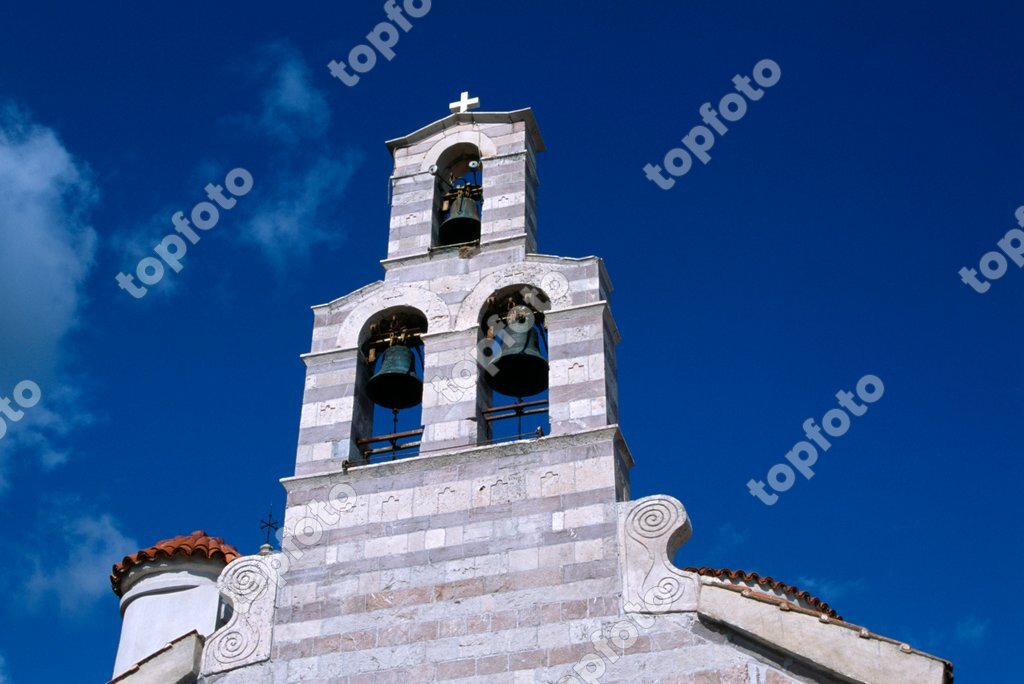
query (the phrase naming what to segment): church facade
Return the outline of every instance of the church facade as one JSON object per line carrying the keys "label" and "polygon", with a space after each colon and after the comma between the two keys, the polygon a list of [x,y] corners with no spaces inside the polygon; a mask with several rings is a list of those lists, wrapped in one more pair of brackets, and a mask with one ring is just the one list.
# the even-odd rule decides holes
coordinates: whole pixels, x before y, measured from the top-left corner
{"label": "church facade", "polygon": [[[246,556],[200,530],[128,556],[114,568],[112,582],[125,616],[113,682],[410,684],[416,682],[629,682],[728,683],[839,682],[941,684],[952,680],[951,664],[841,619],[826,603],[796,588],[750,572],[674,566],[673,557],[692,532],[685,507],[669,495],[631,498],[629,472],[635,463],[619,426],[615,347],[620,337],[610,310],[611,282],[601,259],[546,256],[537,251],[537,155],[545,149],[532,111],[477,112],[465,94],[449,116],[387,144],[394,160],[390,228],[383,280],[315,308],[294,474],[282,480],[288,496],[281,547]],[[398,417],[419,409],[412,428],[400,426]]]}

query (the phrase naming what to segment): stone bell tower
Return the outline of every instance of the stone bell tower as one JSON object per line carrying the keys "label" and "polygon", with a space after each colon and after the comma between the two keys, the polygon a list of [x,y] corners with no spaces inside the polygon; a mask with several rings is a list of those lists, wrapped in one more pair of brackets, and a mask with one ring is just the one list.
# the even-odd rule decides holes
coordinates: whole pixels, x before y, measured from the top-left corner
{"label": "stone bell tower", "polygon": [[[634,463],[619,428],[615,348],[620,339],[609,306],[611,285],[602,260],[538,254],[537,155],[545,149],[532,111],[474,112],[465,92],[449,116],[386,144],[394,160],[389,233],[383,279],[314,309],[294,476],[283,479],[288,501],[281,552],[233,560],[218,582],[231,619],[206,640],[200,682],[511,682],[944,682],[945,663],[842,623],[827,605],[792,587],[752,574],[678,569],[671,558],[691,532],[682,504],[665,495],[630,501],[629,472]],[[502,435],[498,425],[526,419],[537,423],[535,430]],[[398,415],[419,416],[399,430]]]}
{"label": "stone bell tower", "polygon": [[[297,477],[325,473],[364,460],[359,440],[371,437],[373,402],[365,390],[373,372],[366,343],[396,315],[414,335],[423,352],[422,435],[418,451],[438,455],[478,447],[488,440],[488,408],[493,408],[489,368],[502,362],[487,363],[487,317],[509,296],[543,322],[548,346],[550,435],[556,436],[615,425],[618,421],[614,349],[619,337],[609,309],[610,283],[600,258],[571,259],[536,254],[537,154],[545,149],[532,112],[528,109],[501,113],[459,112],[387,144],[394,158],[392,209],[384,279],[315,309],[313,348],[304,358],[308,368],[296,470]],[[471,166],[482,171],[476,236],[460,243],[444,244],[445,225],[461,207],[466,193],[450,191],[449,169]]]}

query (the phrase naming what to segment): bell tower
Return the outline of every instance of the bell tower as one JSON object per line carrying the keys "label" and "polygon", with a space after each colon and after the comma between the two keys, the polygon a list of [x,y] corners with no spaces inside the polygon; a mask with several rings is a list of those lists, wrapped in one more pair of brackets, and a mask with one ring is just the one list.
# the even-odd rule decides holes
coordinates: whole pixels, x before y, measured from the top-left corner
{"label": "bell tower", "polygon": [[389,236],[382,279],[314,309],[312,349],[302,357],[307,367],[295,475],[282,480],[288,495],[280,567],[271,668],[313,663],[321,681],[385,671],[397,681],[438,681],[494,673],[511,671],[513,654],[540,648],[544,663],[514,666],[548,668],[544,648],[575,648],[565,620],[578,614],[592,619],[619,614],[622,590],[618,548],[619,502],[628,501],[632,458],[619,430],[615,354],[618,335],[609,307],[610,281],[599,257],[567,258],[537,253],[537,156],[545,148],[532,110],[478,112],[466,93],[447,116],[386,144],[393,158]]}
{"label": "bell tower", "polygon": [[312,351],[302,357],[308,367],[295,475],[322,474],[411,457],[434,457],[502,442],[550,437],[618,424],[614,350],[618,336],[608,305],[610,283],[600,258],[558,258],[536,253],[537,154],[545,149],[532,111],[469,112],[478,101],[464,93],[462,100],[451,104],[451,115],[386,144],[393,157],[390,227],[384,279],[315,309]]}
{"label": "bell tower", "polygon": [[537,254],[536,155],[544,149],[532,111],[469,112],[475,102],[465,93],[450,115],[387,144],[393,158],[390,234],[383,279],[314,309],[312,350],[303,356],[307,368],[295,474],[282,480],[288,496],[281,550],[233,560],[217,581],[228,621],[205,641],[200,682],[507,682],[511,684],[615,681],[906,682],[949,684],[943,662],[841,620],[825,603],[793,587],[752,572],[675,567],[673,557],[692,532],[683,504],[663,494],[630,501],[629,474],[634,462],[619,430],[615,372],[616,329],[609,308],[610,284],[601,260]]}

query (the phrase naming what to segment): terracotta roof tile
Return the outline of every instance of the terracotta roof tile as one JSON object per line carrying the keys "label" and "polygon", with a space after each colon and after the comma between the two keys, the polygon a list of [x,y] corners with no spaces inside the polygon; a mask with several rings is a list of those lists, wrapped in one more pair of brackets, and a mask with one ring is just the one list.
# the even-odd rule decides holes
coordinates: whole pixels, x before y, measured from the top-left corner
{"label": "terracotta roof tile", "polygon": [[158,542],[153,546],[126,557],[114,565],[110,578],[112,589],[116,595],[121,596],[121,583],[133,567],[144,562],[178,556],[187,558],[198,557],[209,559],[222,559],[226,565],[241,556],[235,547],[226,544],[222,538],[208,536],[205,531],[197,530],[186,536],[180,536]]}
{"label": "terracotta roof tile", "polygon": [[741,570],[719,569],[707,567],[698,568],[691,567],[683,569],[688,572],[692,572],[705,576],[712,576],[719,579],[758,584],[791,596],[804,602],[815,609],[830,617],[838,620],[842,619],[827,603],[796,587],[776,580],[770,577],[763,577],[756,573],[750,573]]}

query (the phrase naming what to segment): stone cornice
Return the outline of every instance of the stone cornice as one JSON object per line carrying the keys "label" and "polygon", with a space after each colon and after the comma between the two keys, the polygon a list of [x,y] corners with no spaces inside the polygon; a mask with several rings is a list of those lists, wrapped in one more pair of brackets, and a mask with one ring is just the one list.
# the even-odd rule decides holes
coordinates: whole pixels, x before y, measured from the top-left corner
{"label": "stone cornice", "polygon": [[615,424],[567,434],[553,435],[533,439],[495,444],[449,448],[432,453],[409,458],[351,467],[347,471],[339,467],[335,470],[281,478],[280,481],[288,492],[298,486],[313,487],[330,484],[340,475],[348,482],[378,477],[385,473],[390,476],[427,469],[436,471],[439,457],[445,459],[447,467],[488,457],[497,458],[514,456],[527,452],[564,448],[570,446],[587,445],[610,441],[619,445],[620,450],[628,464],[632,466],[632,457],[622,437],[619,425]]}
{"label": "stone cornice", "polygon": [[386,145],[393,156],[397,149],[409,147],[445,129],[463,124],[485,123],[510,123],[525,122],[536,152],[543,152],[545,148],[532,109],[526,108],[507,112],[462,112],[454,113],[431,123],[405,136],[387,141]]}

